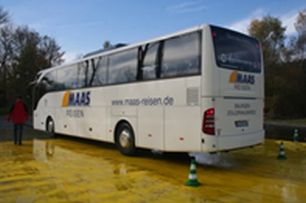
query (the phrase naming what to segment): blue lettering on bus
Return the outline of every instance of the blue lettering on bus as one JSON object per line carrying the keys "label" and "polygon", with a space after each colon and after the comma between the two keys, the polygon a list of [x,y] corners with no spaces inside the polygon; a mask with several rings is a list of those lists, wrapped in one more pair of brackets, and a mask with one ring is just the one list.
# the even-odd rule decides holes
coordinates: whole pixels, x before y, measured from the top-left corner
{"label": "blue lettering on bus", "polygon": [[249,84],[253,85],[254,83],[255,85],[255,76],[250,74],[248,74],[238,73],[237,71],[233,71],[230,76],[229,82],[232,83]]}
{"label": "blue lettering on bus", "polygon": [[86,91],[84,92],[69,92],[68,100],[68,104],[62,106],[89,106],[91,101],[90,96],[90,91]]}

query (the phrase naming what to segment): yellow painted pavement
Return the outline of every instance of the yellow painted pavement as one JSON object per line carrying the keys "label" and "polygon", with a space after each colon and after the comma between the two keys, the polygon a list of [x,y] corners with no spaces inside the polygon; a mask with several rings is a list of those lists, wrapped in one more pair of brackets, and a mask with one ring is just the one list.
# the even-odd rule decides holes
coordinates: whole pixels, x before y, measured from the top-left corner
{"label": "yellow painted pavement", "polygon": [[[189,169],[189,162],[183,154],[168,155],[153,155],[148,152],[141,152],[141,156],[133,157],[122,156],[112,145],[78,139],[61,138],[52,140],[41,140],[25,141],[23,146],[17,146],[9,142],[0,142],[0,202],[132,202],[306,202],[306,143],[284,142],[288,160],[277,160],[279,141],[268,140],[262,145],[252,148],[239,150],[225,154],[204,155],[205,164],[197,164],[197,175],[202,185],[196,188],[188,187],[183,184],[187,180]],[[204,157],[200,157],[201,163]]]}

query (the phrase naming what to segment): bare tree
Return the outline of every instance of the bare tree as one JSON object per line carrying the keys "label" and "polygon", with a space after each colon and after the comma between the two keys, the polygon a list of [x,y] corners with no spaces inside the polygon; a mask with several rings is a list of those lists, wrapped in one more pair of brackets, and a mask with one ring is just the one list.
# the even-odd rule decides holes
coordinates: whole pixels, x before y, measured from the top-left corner
{"label": "bare tree", "polygon": [[28,93],[26,88],[30,82],[34,80],[35,76],[38,71],[63,62],[62,55],[63,57],[64,52],[60,51],[60,47],[55,40],[47,36],[42,36],[37,32],[25,26],[17,26],[8,22],[8,20],[2,12],[0,8],[0,22],[4,23],[0,27],[0,106],[5,106],[10,97],[13,97],[17,95],[24,95]]}
{"label": "bare tree", "polygon": [[9,16],[8,12],[1,7],[0,8],[0,25],[7,23],[11,20],[9,20]]}
{"label": "bare tree", "polygon": [[43,36],[40,41],[39,46],[38,44],[41,53],[47,61],[49,66],[59,65],[59,64],[63,63],[64,60],[63,59],[64,52],[60,51],[61,47],[58,45],[54,39],[49,37],[50,36]]}
{"label": "bare tree", "polygon": [[296,43],[297,52],[298,52],[296,56],[298,60],[302,60],[306,58],[305,49],[306,51],[306,9],[302,10],[304,11],[300,11],[297,17],[295,24],[294,24],[296,29],[298,33],[298,35]]}

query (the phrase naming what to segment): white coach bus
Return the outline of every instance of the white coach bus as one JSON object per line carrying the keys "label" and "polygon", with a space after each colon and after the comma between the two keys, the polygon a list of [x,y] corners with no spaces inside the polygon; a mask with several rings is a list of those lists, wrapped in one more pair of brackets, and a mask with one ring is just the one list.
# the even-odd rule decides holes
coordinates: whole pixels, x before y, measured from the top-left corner
{"label": "white coach bus", "polygon": [[210,25],[202,25],[197,27],[140,43],[106,51],[86,57],[72,63],[50,68],[42,71],[38,74],[33,93],[34,102],[33,109],[34,128],[52,133],[57,133],[115,143],[120,151],[124,154],[130,155],[135,153],[136,148],[145,148],[163,151],[184,152],[209,152],[226,151],[260,144],[264,140],[263,118],[264,96],[264,76],[263,63],[260,43],[255,39],[241,33]]}

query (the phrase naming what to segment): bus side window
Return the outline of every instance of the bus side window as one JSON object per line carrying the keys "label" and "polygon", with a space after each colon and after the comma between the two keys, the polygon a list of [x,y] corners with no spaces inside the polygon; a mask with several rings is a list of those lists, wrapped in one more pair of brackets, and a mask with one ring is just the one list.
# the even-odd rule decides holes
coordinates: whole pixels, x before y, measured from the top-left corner
{"label": "bus side window", "polygon": [[78,62],[77,68],[76,81],[75,88],[80,88],[87,87],[87,71],[89,66],[89,62],[87,59],[86,61],[79,63]]}
{"label": "bus side window", "polygon": [[200,32],[193,32],[195,33],[188,34],[181,36],[165,40],[164,45],[162,58],[161,77],[163,78],[180,76],[189,75],[200,74],[200,55],[201,57],[200,50],[201,50],[200,45]]}
{"label": "bus side window", "polygon": [[141,48],[141,57],[139,61],[140,63],[140,67],[141,79],[144,80],[150,80],[158,78],[158,63],[157,58],[159,43],[151,43],[153,44],[148,44],[142,47]]}
{"label": "bus side window", "polygon": [[88,86],[101,86],[107,84],[107,58],[106,56],[102,57],[100,55],[100,57],[92,59],[91,58],[91,63],[90,67],[88,71]]}
{"label": "bus side window", "polygon": [[135,47],[134,49],[126,50],[109,56],[109,68],[108,66],[109,71],[108,80],[108,84],[116,84],[130,82],[136,81],[137,75],[137,53],[138,51]]}
{"label": "bus side window", "polygon": [[78,68],[76,64],[73,64],[73,65],[66,67],[60,70],[58,70],[57,78],[58,82],[63,90],[66,89],[72,89],[77,88],[79,87],[78,82]]}

